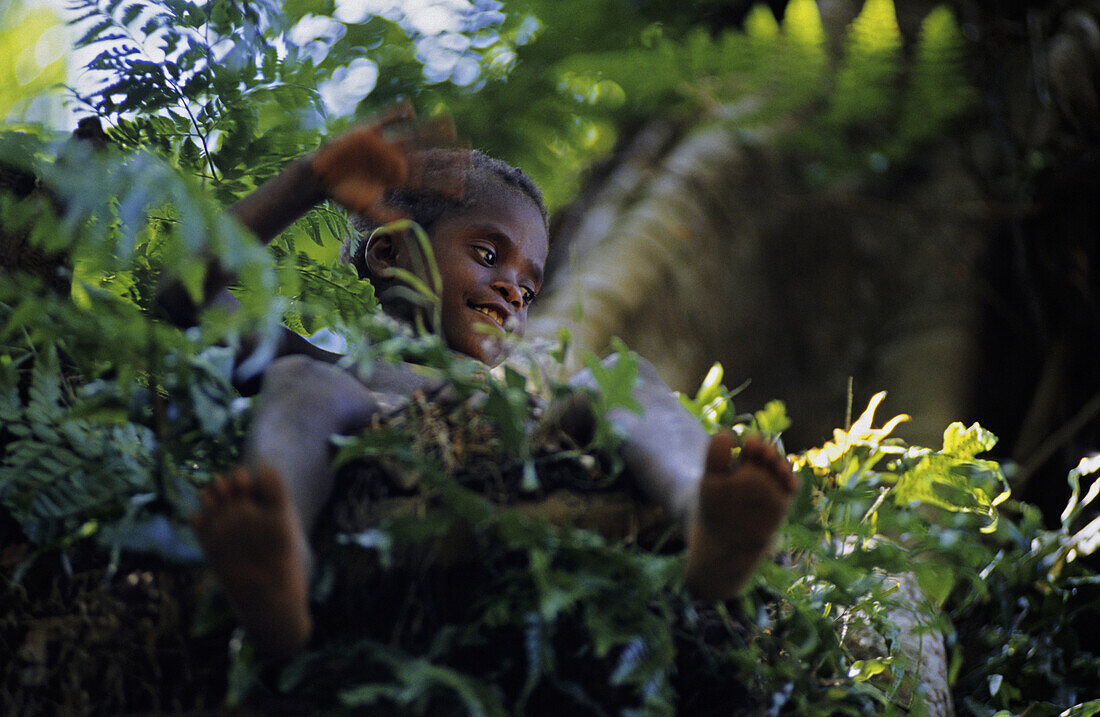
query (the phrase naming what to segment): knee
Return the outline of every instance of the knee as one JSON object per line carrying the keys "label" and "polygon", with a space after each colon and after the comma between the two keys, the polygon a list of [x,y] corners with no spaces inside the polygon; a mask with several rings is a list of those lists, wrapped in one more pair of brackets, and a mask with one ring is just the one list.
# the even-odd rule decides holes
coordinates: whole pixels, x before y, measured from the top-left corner
{"label": "knee", "polygon": [[259,410],[261,415],[285,415],[304,422],[322,422],[341,431],[347,422],[360,423],[378,410],[376,396],[351,374],[333,365],[303,356],[289,356],[273,362],[266,373],[260,396]]}
{"label": "knee", "polygon": [[265,372],[261,395],[266,400],[272,397],[283,397],[296,394],[321,395],[331,390],[329,387],[339,382],[340,377],[349,378],[346,374],[332,365],[301,355],[281,358],[273,362]]}

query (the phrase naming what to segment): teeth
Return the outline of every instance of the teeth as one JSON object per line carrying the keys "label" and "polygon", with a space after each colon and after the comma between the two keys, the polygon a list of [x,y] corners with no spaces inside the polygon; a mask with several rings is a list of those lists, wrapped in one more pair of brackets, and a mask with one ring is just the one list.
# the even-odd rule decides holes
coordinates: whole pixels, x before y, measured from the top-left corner
{"label": "teeth", "polygon": [[476,310],[484,314],[493,320],[497,325],[503,326],[504,322],[504,318],[497,310],[487,307],[475,307]]}

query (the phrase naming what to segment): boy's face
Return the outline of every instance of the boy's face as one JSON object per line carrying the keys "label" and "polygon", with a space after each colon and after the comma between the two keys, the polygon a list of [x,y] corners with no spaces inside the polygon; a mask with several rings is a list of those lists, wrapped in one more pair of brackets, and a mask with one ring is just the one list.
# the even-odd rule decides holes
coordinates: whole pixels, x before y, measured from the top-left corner
{"label": "boy's face", "polygon": [[478,202],[470,208],[443,218],[433,228],[431,239],[442,280],[442,330],[444,338],[451,348],[492,365],[503,359],[501,337],[505,331],[522,337],[526,329],[528,306],[541,287],[548,246],[548,237],[540,211],[529,198],[517,191],[506,191]]}

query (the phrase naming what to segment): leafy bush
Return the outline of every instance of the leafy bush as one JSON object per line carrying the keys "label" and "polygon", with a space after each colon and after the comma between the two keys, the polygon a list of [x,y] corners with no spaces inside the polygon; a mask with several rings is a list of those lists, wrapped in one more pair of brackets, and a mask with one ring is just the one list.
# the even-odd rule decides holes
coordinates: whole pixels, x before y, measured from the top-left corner
{"label": "leafy bush", "polygon": [[[1095,525],[1075,533],[1069,527],[1098,493],[1097,483],[1068,509],[1060,531],[1044,531],[1029,508],[1020,524],[997,516],[1006,496],[998,464],[976,457],[996,440],[978,427],[950,426],[941,451],[909,447],[892,435],[904,416],[873,427],[877,395],[865,413],[827,445],[793,456],[805,484],[779,542],[782,558],[762,567],[745,597],[716,605],[693,602],[681,587],[679,544],[658,523],[624,540],[530,519],[523,505],[565,489],[617,499],[639,512],[612,473],[603,446],[567,446],[561,436],[543,435],[530,444],[513,427],[529,419],[531,402],[520,373],[493,380],[475,363],[447,352],[437,337],[413,337],[368,318],[369,359],[414,358],[436,368],[456,390],[454,404],[417,402],[408,413],[342,445],[342,455],[385,457],[349,472],[319,545],[328,545],[314,595],[319,637],[309,650],[285,664],[260,661],[231,628],[215,596],[182,590],[195,568],[170,565],[195,558],[181,523],[192,491],[232,458],[247,408],[227,389],[215,347],[196,351],[183,369],[179,347],[162,348],[161,369],[144,377],[157,391],[132,390],[125,403],[108,373],[72,391],[57,351],[8,333],[5,342],[4,426],[9,436],[0,479],[4,511],[17,520],[38,562],[60,555],[75,565],[70,582],[98,561],[103,586],[158,570],[155,586],[176,585],[179,610],[204,626],[204,645],[231,645],[221,679],[207,671],[193,695],[289,710],[304,704],[315,710],[392,706],[414,713],[666,712],[808,714],[921,712],[917,667],[894,622],[900,611],[915,614],[922,629],[947,632],[953,648],[959,703],[979,715],[1001,708],[1016,712],[1041,699],[1055,715],[1086,695],[1100,661],[1077,631],[1094,608],[1095,577],[1079,558],[1095,547]],[[714,425],[766,431],[785,427],[781,404],[738,417],[716,370],[689,404]],[[53,685],[12,670],[6,678],[8,693],[38,705]],[[624,394],[635,378],[627,359],[620,371],[598,375],[605,401]],[[912,571],[926,598],[916,605],[891,576]],[[100,704],[129,709],[163,704],[126,692]],[[60,678],[89,686],[88,664],[69,659]],[[38,631],[26,631],[8,622],[9,642],[26,647]],[[399,489],[386,476],[398,469],[418,477],[413,488]],[[1028,636],[1044,634],[1041,654],[1060,678],[1051,680]],[[163,646],[179,644],[151,625],[146,640]],[[43,624],[32,604],[24,606],[31,627]],[[1074,473],[1075,482],[1099,468],[1093,461]],[[167,666],[172,655],[153,652],[153,666]],[[156,551],[169,565],[142,557],[134,551]],[[93,654],[106,640],[82,635]],[[27,588],[45,578],[32,566]],[[11,574],[7,590],[19,592],[19,575]],[[869,644],[851,639],[859,631],[873,636]],[[550,394],[566,390],[548,379]]]}
{"label": "leafy bush", "polygon": [[[517,712],[817,714],[922,713],[918,660],[898,623],[909,621],[916,636],[946,634],[956,705],[971,714],[1092,714],[1100,660],[1086,626],[1096,619],[1098,580],[1086,562],[1096,549],[1098,524],[1078,525],[1100,486],[1080,487],[1100,466],[1087,460],[1070,476],[1075,496],[1057,530],[1045,530],[1034,509],[1009,499],[998,463],[977,457],[996,441],[978,426],[951,425],[939,450],[908,446],[893,434],[901,417],[874,428],[875,397],[865,413],[824,446],[792,456],[804,482],[789,523],[744,597],[713,605],[691,600],[679,584],[683,558],[677,538],[638,504],[616,474],[613,430],[603,422],[593,445],[578,446],[553,433],[528,435],[535,375],[486,376],[476,364],[448,353],[437,337],[408,335],[377,316],[370,287],[304,253],[347,230],[342,215],[322,206],[263,253],[220,208],[318,140],[327,119],[319,88],[368,54],[390,81],[378,96],[409,90],[433,101],[453,100],[459,119],[508,110],[544,86],[517,57],[554,56],[562,89],[583,103],[614,110],[615,86],[589,82],[588,71],[599,64],[642,113],[701,76],[756,78],[752,91],[772,91],[774,111],[823,106],[833,123],[804,142],[807,153],[833,161],[840,139],[855,134],[860,162],[903,155],[964,108],[954,24],[941,10],[929,16],[905,96],[856,97],[872,76],[896,75],[896,45],[875,45],[893,18],[888,2],[868,2],[828,96],[813,82],[824,69],[819,18],[811,3],[791,3],[781,29],[765,8],[750,14],[747,34],[672,33],[623,24],[591,58],[544,44],[523,13],[497,19],[495,4],[478,2],[464,31],[484,73],[477,111],[457,101],[466,90],[424,89],[415,35],[395,19],[352,23],[316,57],[289,30],[327,3],[170,2],[84,2],[85,44],[106,43],[92,66],[108,73],[107,85],[82,100],[114,123],[107,152],[28,133],[0,134],[0,259],[0,521],[4,598],[0,640],[13,647],[0,691],[6,711],[126,712],[195,710],[239,703],[289,710],[494,714]],[[280,322],[306,333],[326,327],[343,335],[367,361],[413,358],[449,380],[454,403],[415,403],[407,413],[340,447],[348,466],[321,545],[326,550],[314,594],[319,636],[310,649],[287,663],[264,662],[233,629],[223,602],[204,579],[186,522],[200,487],[237,457],[251,404],[230,388],[231,349],[246,330],[269,335]],[[180,332],[153,317],[157,277],[175,277],[197,295],[204,283],[202,255],[216,258],[239,275],[237,315],[208,312],[198,328]],[[780,434],[788,423],[781,403],[739,416],[716,370],[694,398],[682,399],[706,426]],[[591,121],[555,106],[540,127],[542,161],[592,156]],[[554,499],[618,510],[628,529],[611,536],[529,519]],[[601,374],[597,407],[628,404],[633,366],[624,348],[617,370]],[[668,60],[652,86],[613,72],[646,57]],[[513,124],[559,101],[554,87]],[[593,38],[605,30],[591,13],[575,30]],[[551,373],[540,382],[551,397],[567,392]],[[394,488],[393,472],[417,476],[413,487]],[[899,588],[906,574],[921,588],[919,597]],[[532,2],[546,18],[569,10]],[[498,79],[514,80],[506,103]]]}

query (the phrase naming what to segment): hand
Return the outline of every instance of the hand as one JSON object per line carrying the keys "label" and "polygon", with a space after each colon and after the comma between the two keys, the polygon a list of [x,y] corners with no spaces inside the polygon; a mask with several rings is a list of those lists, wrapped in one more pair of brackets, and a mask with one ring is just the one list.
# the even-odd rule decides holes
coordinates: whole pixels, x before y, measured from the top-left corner
{"label": "hand", "polygon": [[424,168],[416,153],[420,149],[453,143],[455,130],[448,116],[424,123],[416,123],[412,107],[406,102],[392,108],[376,121],[358,127],[319,148],[310,159],[311,168],[329,195],[348,210],[368,217],[380,224],[401,218],[400,213],[382,203],[386,189],[403,185],[418,186],[423,182]]}

